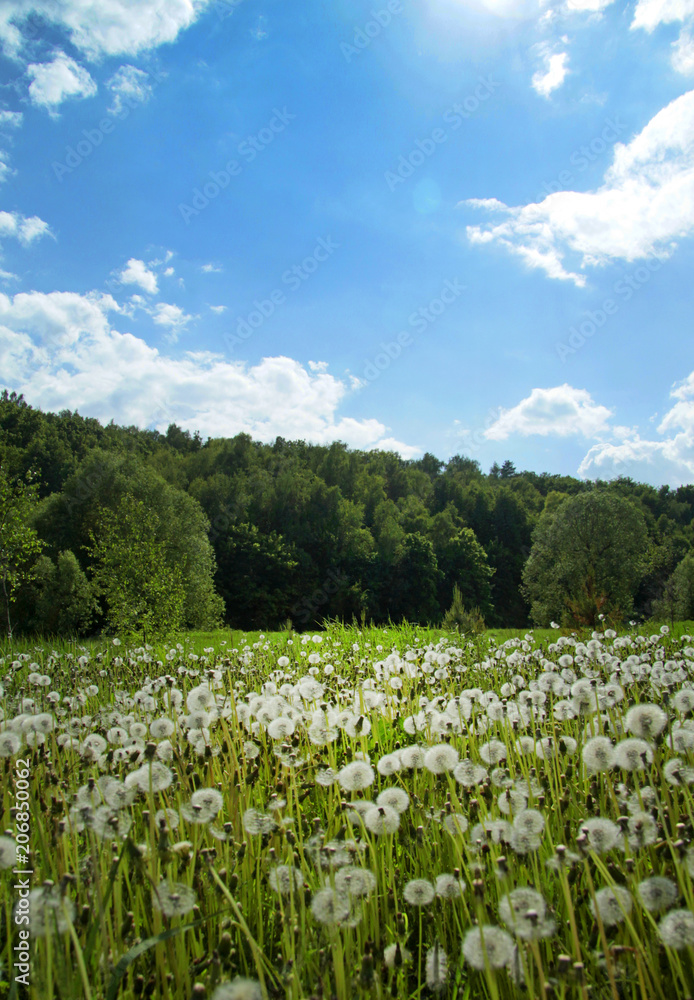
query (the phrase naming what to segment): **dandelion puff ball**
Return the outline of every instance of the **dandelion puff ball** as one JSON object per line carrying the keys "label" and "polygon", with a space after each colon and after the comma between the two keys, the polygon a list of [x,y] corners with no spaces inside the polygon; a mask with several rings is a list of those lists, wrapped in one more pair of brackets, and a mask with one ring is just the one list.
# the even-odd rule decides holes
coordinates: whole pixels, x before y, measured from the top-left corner
{"label": "dandelion puff ball", "polygon": [[458,763],[459,757],[458,751],[453,747],[448,744],[444,743],[430,747],[426,752],[424,756],[424,767],[432,773],[437,774],[442,774],[448,771],[452,771]]}
{"label": "dandelion puff ball", "polygon": [[212,1000],[263,1000],[263,994],[261,986],[258,981],[242,977],[237,977],[228,983],[221,984],[217,987],[212,995]]}
{"label": "dandelion puff ball", "polygon": [[362,789],[368,787],[373,783],[375,776],[373,768],[367,762],[359,760],[355,760],[344,766],[338,773],[338,781],[341,787],[346,791],[353,791]]}
{"label": "dandelion puff ball", "polygon": [[672,911],[661,919],[658,929],[661,939],[666,946],[675,949],[679,949],[694,946],[694,914],[686,908]]}
{"label": "dandelion puff ball", "polygon": [[4,869],[9,868],[13,868],[16,864],[16,845],[14,840],[7,836],[0,836],[0,868]]}
{"label": "dandelion puff ball", "polygon": [[655,876],[645,879],[637,885],[637,894],[643,906],[651,912],[655,912],[667,909],[674,904],[678,896],[678,890],[676,884],[666,877]]}
{"label": "dandelion puff ball", "polygon": [[610,770],[614,762],[614,748],[612,742],[608,737],[600,736],[596,736],[586,742],[582,751],[582,758],[587,771],[591,774]]}
{"label": "dandelion puff ball", "polygon": [[273,890],[281,895],[289,895],[303,886],[304,882],[302,872],[291,865],[278,865],[268,871],[268,879],[270,886]]}
{"label": "dandelion puff ball", "polygon": [[408,793],[405,790],[398,787],[393,787],[382,791],[378,796],[375,803],[380,806],[387,806],[399,813],[405,812],[409,806],[410,800]]}
{"label": "dandelion puff ball", "polygon": [[402,766],[407,769],[419,769],[424,767],[425,752],[419,745],[412,745],[399,751]]}
{"label": "dandelion puff ball", "polygon": [[384,950],[383,956],[385,965],[389,968],[397,968],[400,964],[405,964],[411,961],[411,953],[405,948],[397,943],[394,943],[387,946]]}
{"label": "dandelion puff ball", "polygon": [[501,968],[507,965],[512,956],[514,948],[513,940],[509,934],[498,927],[491,925],[485,925],[471,929],[465,936],[462,947],[464,958],[475,969],[484,970],[487,963],[491,969]]}
{"label": "dandelion puff ball", "polygon": [[441,898],[450,899],[455,899],[459,898],[464,894],[466,887],[465,882],[461,879],[454,876],[455,875],[445,873],[437,876],[435,884],[436,895]]}
{"label": "dandelion puff ball", "polygon": [[636,737],[620,740],[614,748],[614,763],[616,767],[629,771],[642,770],[649,764],[653,763],[653,750],[649,743],[643,739]]}
{"label": "dandelion puff ball", "polygon": [[181,916],[191,911],[196,904],[196,893],[184,883],[172,882],[162,882],[152,893],[153,906],[167,917]]}
{"label": "dandelion puff ball", "polygon": [[408,904],[419,907],[428,905],[434,900],[436,893],[434,885],[429,881],[425,879],[415,879],[409,881],[405,886],[403,892],[403,897]]}
{"label": "dandelion puff ball", "polygon": [[506,744],[497,739],[493,739],[479,747],[479,754],[484,763],[490,765],[497,764],[502,760],[507,758],[507,749]]}
{"label": "dandelion puff ball", "polygon": [[434,946],[428,949],[426,956],[425,967],[425,974],[427,987],[435,992],[444,988],[448,967],[447,955],[441,946],[436,942]]}
{"label": "dandelion puff ball", "polygon": [[400,823],[400,814],[394,809],[388,806],[382,805],[372,805],[369,809],[364,812],[363,819],[364,825],[373,833],[377,835],[388,834],[396,833]]}
{"label": "dandelion puff ball", "polygon": [[647,740],[652,739],[664,729],[668,721],[668,715],[660,706],[653,704],[640,704],[634,706],[627,712],[624,723],[625,729],[637,737]]}
{"label": "dandelion puff ball", "polygon": [[590,900],[590,908],[593,916],[599,915],[603,923],[607,926],[611,926],[621,923],[631,912],[633,904],[632,897],[628,890],[620,886],[602,888],[595,895],[595,900]]}
{"label": "dandelion puff ball", "polygon": [[376,877],[370,870],[350,865],[346,865],[337,870],[334,881],[335,885],[335,891],[340,894],[346,893],[354,897],[369,895],[376,887],[377,883]]}
{"label": "dandelion puff ball", "polygon": [[447,832],[453,836],[460,836],[466,832],[469,824],[466,816],[459,813],[450,813],[445,816],[443,820],[443,825]]}
{"label": "dandelion puff ball", "polygon": [[349,920],[351,910],[349,894],[338,893],[330,887],[325,887],[314,894],[311,903],[311,910],[315,919],[321,924],[339,924]]}
{"label": "dandelion puff ball", "polygon": [[620,846],[622,838],[620,829],[615,823],[608,819],[599,817],[593,817],[583,822],[580,827],[581,832],[586,835],[590,848],[600,854],[606,853],[613,848]]}

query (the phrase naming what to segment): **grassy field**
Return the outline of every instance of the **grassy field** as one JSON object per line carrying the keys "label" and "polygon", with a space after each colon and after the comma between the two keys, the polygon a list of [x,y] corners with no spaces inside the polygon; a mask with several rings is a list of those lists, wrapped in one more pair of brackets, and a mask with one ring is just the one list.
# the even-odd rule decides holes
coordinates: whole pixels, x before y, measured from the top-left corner
{"label": "grassy field", "polygon": [[671,628],[651,626],[626,632],[496,631],[473,639],[414,626],[356,629],[333,624],[312,634],[197,633],[150,647],[103,639],[77,644],[49,640],[0,646],[0,767],[2,778],[0,998],[235,1000],[416,997],[660,1000],[694,997],[694,801],[694,622]]}

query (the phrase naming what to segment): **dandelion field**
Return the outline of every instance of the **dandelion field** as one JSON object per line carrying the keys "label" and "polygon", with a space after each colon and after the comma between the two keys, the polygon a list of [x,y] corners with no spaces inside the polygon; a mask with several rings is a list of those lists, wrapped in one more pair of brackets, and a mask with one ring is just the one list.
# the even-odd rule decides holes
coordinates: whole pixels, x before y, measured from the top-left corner
{"label": "dandelion field", "polygon": [[396,997],[658,1000],[694,997],[694,638],[690,635],[595,632],[590,636],[531,633],[510,638],[429,635],[416,628],[360,629],[331,625],[318,634],[216,642],[195,653],[186,641],[150,647],[103,642],[84,647],[16,646],[0,651],[0,770],[2,774],[0,998],[112,1000],[148,997],[221,1000]]}

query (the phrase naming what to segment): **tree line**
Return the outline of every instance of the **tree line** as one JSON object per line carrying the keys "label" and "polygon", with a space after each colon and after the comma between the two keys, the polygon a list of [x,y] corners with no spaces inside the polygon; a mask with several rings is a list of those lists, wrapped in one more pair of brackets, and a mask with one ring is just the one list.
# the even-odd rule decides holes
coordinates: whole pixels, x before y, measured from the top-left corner
{"label": "tree line", "polygon": [[272,444],[258,443],[246,434],[205,440],[171,423],[166,433],[101,423],[73,412],[45,413],[6,391],[0,398],[0,600],[8,628],[30,633],[87,634],[103,628],[149,634],[179,628],[204,628],[223,622],[235,628],[314,627],[326,618],[379,622],[397,621],[519,627],[533,623],[594,624],[599,617],[694,617],[694,486],[656,488],[624,477],[608,482],[586,482],[573,477],[517,470],[509,460],[484,473],[476,460],[458,454],[444,463],[431,454],[408,461],[391,452],[350,450],[342,441],[323,446],[276,438]]}

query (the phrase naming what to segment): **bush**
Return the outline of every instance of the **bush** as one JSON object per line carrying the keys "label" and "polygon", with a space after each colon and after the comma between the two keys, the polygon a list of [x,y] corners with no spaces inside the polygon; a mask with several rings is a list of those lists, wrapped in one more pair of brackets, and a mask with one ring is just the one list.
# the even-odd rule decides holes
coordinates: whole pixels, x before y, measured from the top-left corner
{"label": "bush", "polygon": [[479,608],[475,607],[469,611],[465,609],[460,589],[456,583],[453,590],[453,600],[451,606],[443,618],[442,626],[447,629],[458,631],[465,634],[477,635],[483,633],[486,627],[483,616]]}

